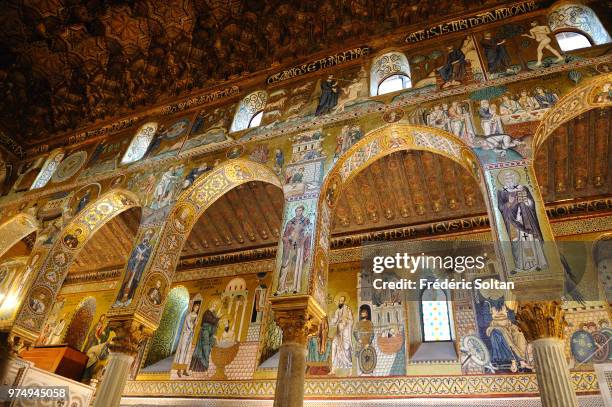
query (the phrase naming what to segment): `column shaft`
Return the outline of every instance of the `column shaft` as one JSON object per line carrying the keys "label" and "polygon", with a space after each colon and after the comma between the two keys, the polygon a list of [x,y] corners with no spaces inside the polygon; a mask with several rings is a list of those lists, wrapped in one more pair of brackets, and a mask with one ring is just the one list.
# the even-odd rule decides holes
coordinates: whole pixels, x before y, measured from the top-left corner
{"label": "column shaft", "polygon": [[110,352],[108,363],[100,385],[97,389],[93,407],[118,407],[120,402],[134,357],[127,354],[115,352]]}
{"label": "column shaft", "polygon": [[280,359],[278,369],[275,394],[274,407],[303,407],[305,375],[307,350],[304,344],[290,342],[281,344],[279,352]]}
{"label": "column shaft", "polygon": [[521,303],[516,312],[516,320],[527,340],[532,343],[536,373],[541,401],[543,407],[578,407],[575,390],[571,382],[569,369],[565,358],[563,337],[565,328],[568,324],[565,320],[565,312],[558,301],[550,301],[546,302],[529,302]]}
{"label": "column shaft", "polygon": [[325,314],[321,307],[309,295],[295,295],[297,296],[277,297],[271,299],[271,306],[274,313],[276,323],[282,329],[283,335],[282,345],[279,350],[279,364],[277,372],[274,407],[303,407],[307,348],[306,344],[309,333],[316,332],[318,326]]}
{"label": "column shaft", "polygon": [[564,344],[561,339],[553,338],[544,338],[533,341],[533,348],[536,367],[536,373],[542,404],[543,407],[578,407],[576,395],[570,379],[569,371],[564,352]]}

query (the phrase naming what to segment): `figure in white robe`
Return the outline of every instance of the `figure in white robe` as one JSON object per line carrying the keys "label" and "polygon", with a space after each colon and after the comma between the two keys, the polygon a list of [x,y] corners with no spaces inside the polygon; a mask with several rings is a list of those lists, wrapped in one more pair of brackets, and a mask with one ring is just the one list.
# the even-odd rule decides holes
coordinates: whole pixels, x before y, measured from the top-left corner
{"label": "figure in white robe", "polygon": [[522,109],[526,111],[530,111],[539,109],[539,104],[536,99],[532,96],[528,94],[527,90],[523,89],[524,90],[521,90],[518,102]]}
{"label": "figure in white robe", "polygon": [[181,178],[183,173],[181,165],[169,169],[163,174],[155,188],[152,202],[150,206],[153,209],[159,209],[164,207],[169,204],[173,196],[174,190],[176,186],[181,184]]}
{"label": "figure in white robe", "polygon": [[438,128],[449,132],[449,120],[448,116],[445,112],[440,105],[435,105],[431,111],[427,116],[426,121],[428,126]]}
{"label": "figure in white robe", "polygon": [[502,116],[515,114],[524,113],[525,111],[521,106],[516,100],[512,99],[506,95],[502,95],[502,101],[500,105],[500,113]]}
{"label": "figure in white robe", "polygon": [[59,322],[55,323],[51,334],[46,344],[50,344],[51,345],[55,344],[59,344],[61,340],[62,334],[64,330],[66,323],[66,321],[62,318]]}
{"label": "figure in white robe", "polygon": [[485,136],[496,134],[503,134],[504,132],[501,119],[497,112],[497,106],[494,104],[490,104],[488,100],[481,100],[479,111],[479,113],[481,120],[481,126]]}
{"label": "figure in white robe", "polygon": [[353,313],[349,306],[345,304],[346,298],[341,295],[338,300],[338,307],[333,316],[330,322],[332,327],[336,326],[336,333],[332,342],[332,366],[334,371],[338,369],[352,369],[352,357]]}
{"label": "figure in white robe", "polygon": [[512,149],[519,146],[524,145],[524,142],[514,139],[510,136],[506,134],[496,134],[487,137],[483,139],[479,139],[475,144],[485,150],[492,150],[501,157],[506,157],[507,153],[507,150]]}
{"label": "figure in white robe", "polygon": [[180,378],[183,375],[189,376],[188,368],[189,368],[193,352],[192,351],[192,344],[198,318],[201,301],[195,301],[192,306],[191,310],[185,319],[175,355],[173,367],[177,370],[177,374]]}
{"label": "figure in white robe", "polygon": [[471,116],[458,101],[453,101],[448,111],[451,132],[465,141],[469,145],[473,147],[475,135]]}

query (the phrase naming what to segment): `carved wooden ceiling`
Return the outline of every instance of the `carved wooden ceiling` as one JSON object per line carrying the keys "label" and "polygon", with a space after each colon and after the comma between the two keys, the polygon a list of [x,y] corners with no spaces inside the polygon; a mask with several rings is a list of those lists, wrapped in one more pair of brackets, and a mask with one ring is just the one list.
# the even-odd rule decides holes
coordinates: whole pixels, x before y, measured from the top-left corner
{"label": "carved wooden ceiling", "polygon": [[236,187],[214,203],[198,220],[186,242],[182,252],[182,256],[190,256],[248,249],[276,244],[280,238],[283,204],[283,194],[280,188],[272,185],[260,182],[253,182]]}
{"label": "carved wooden ceiling", "polygon": [[335,212],[332,230],[332,234],[339,234],[411,224],[426,223],[431,221],[456,218],[482,213],[486,210],[479,187],[467,171],[453,161],[428,152],[414,151],[402,151],[387,156],[375,162],[353,179],[341,196]]}
{"label": "carved wooden ceiling", "polygon": [[590,196],[609,195],[612,191],[612,141],[610,135],[612,131],[612,108],[592,110],[559,127],[546,141],[537,153],[535,161],[537,179],[546,202],[554,202],[569,199],[577,199]]}
{"label": "carved wooden ceiling", "polygon": [[369,37],[422,21],[432,22],[448,16],[505,2],[501,0],[411,0],[407,1],[387,0],[322,0],[297,2],[288,0],[261,1],[251,0],[86,0],[4,0],[0,9],[0,123],[7,134],[25,147],[38,143],[52,135],[83,126],[104,118],[120,115],[138,107],[160,102],[197,88],[207,87],[227,78],[264,69],[322,51],[355,45]]}
{"label": "carved wooden ceiling", "polygon": [[69,270],[69,273],[75,273],[103,269],[113,267],[121,267],[126,263],[136,235],[140,221],[141,212],[140,208],[131,208],[115,217],[98,230],[90,239],[82,249]]}

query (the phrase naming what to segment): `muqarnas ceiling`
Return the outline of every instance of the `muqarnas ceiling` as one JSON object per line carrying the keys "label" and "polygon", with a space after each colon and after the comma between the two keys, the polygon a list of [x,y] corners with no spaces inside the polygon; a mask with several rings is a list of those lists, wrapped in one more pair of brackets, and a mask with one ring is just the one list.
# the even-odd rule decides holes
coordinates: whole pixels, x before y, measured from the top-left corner
{"label": "muqarnas ceiling", "polygon": [[317,52],[345,46],[370,36],[385,33],[400,27],[502,2],[497,0],[430,1],[424,0],[399,1],[395,0],[315,0],[306,2],[238,0],[107,0],[6,0],[0,11],[0,124],[5,132],[23,146],[39,143],[55,134],[67,131],[144,106],[163,101],[192,90],[206,87],[235,76],[260,70]]}

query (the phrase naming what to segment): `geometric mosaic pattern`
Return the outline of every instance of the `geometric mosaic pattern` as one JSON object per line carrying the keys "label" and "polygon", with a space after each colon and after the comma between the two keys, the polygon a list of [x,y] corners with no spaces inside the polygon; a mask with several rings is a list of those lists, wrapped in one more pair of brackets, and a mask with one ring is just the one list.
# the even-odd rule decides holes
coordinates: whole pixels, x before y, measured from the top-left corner
{"label": "geometric mosaic pattern", "polygon": [[[251,379],[256,368],[257,354],[259,343],[257,342],[244,342],[240,344],[239,349],[234,360],[225,367],[225,374],[228,380],[247,380]],[[191,372],[191,379],[196,380],[210,380],[211,377],[214,377],[217,371],[214,361],[209,361],[209,369],[205,372]],[[172,379],[176,379],[173,373]]]}
{"label": "geometric mosaic pattern", "polygon": [[[461,406],[480,407],[542,407],[540,398],[530,397],[521,397],[519,398],[492,398],[482,399],[478,398],[462,399],[410,399],[394,400],[390,399],[380,400],[373,399],[363,400],[305,400],[304,407],[434,407],[457,407]],[[149,401],[154,401],[154,405],[202,407],[273,407],[273,400],[238,400],[216,399],[177,399],[173,398],[165,399],[122,398],[121,406],[135,406],[152,405],[144,402]],[[605,407],[604,401],[599,395],[578,397],[579,407]]]}
{"label": "geometric mosaic pattern", "polygon": [[[466,396],[481,397],[496,397],[511,396],[521,392],[528,396],[539,393],[535,374],[515,374],[511,375],[438,376],[421,377],[343,378],[305,379],[305,398],[345,399],[352,398],[356,399],[381,397],[398,398]],[[163,396],[225,398],[274,398],[275,380],[239,381],[180,381],[128,381],[124,391],[124,396],[145,396],[153,394]],[[592,372],[571,372],[571,379],[577,393],[595,393],[599,391],[596,374]]]}

